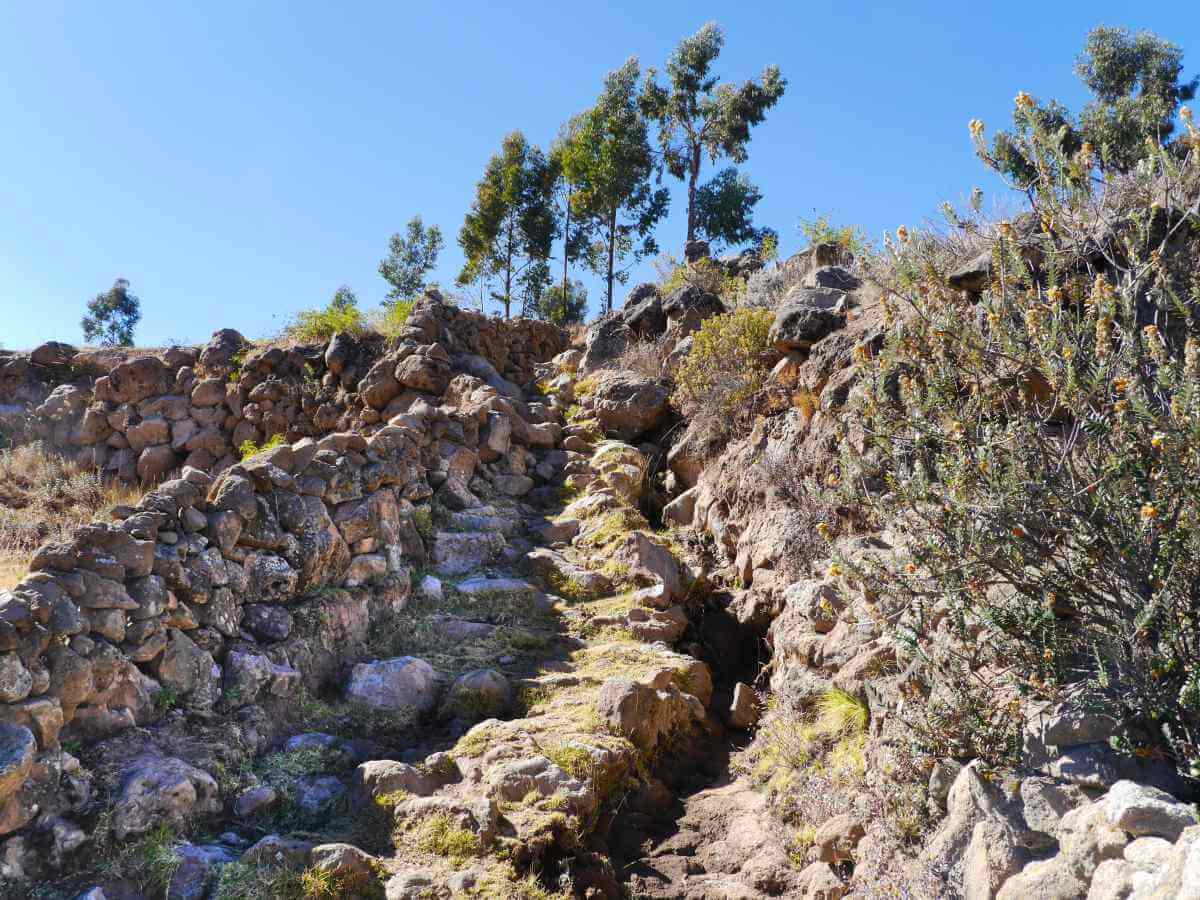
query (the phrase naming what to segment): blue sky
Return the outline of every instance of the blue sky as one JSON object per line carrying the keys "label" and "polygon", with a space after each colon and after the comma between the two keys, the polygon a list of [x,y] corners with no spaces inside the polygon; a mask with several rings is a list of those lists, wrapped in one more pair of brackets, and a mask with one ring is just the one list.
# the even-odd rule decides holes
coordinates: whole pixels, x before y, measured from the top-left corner
{"label": "blue sky", "polygon": [[[218,327],[236,327],[251,338],[273,334],[300,308],[324,304],[342,282],[351,285],[368,308],[382,300],[386,287],[376,270],[389,236],[416,213],[441,226],[448,240],[436,278],[451,283],[462,261],[454,239],[483,166],[506,132],[518,127],[544,145],[562,121],[594,100],[604,73],[632,55],[659,66],[679,38],[715,18],[728,32],[719,71],[729,79],[743,79],[776,62],[791,82],[786,96],[754,134],[747,171],[764,192],[758,222],[778,229],[785,254],[803,245],[796,223],[824,212],[873,234],[935,216],[939,201],[964,199],[976,183],[996,194],[970,147],[966,122],[978,115],[992,128],[1005,123],[1017,89],[1079,105],[1084,96],[1070,68],[1088,29],[1099,23],[1154,29],[1184,47],[1187,75],[1200,71],[1200,7],[1191,4],[1053,3],[720,3],[496,4],[461,0],[457,4],[256,2],[198,4],[0,0],[0,320],[0,346],[22,349],[50,338],[80,342],[78,321],[87,298],[125,276],[144,304],[138,343],[202,342]],[[678,254],[683,234],[681,186],[673,181],[673,214],[659,229],[660,243]],[[586,278],[594,304],[601,294],[597,280]],[[649,261],[633,276],[654,274]]]}

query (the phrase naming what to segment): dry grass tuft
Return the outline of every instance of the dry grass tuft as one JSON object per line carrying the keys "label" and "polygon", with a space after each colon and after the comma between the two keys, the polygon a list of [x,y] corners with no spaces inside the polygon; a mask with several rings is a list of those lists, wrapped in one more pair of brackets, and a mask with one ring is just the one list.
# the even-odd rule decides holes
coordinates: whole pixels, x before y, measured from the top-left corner
{"label": "dry grass tuft", "polygon": [[47,540],[68,538],[74,529],[108,512],[118,504],[135,504],[142,493],[140,488],[102,479],[98,473],[81,469],[59,455],[49,452],[38,442],[0,452],[0,589],[11,587],[26,573],[29,559],[35,549]]}

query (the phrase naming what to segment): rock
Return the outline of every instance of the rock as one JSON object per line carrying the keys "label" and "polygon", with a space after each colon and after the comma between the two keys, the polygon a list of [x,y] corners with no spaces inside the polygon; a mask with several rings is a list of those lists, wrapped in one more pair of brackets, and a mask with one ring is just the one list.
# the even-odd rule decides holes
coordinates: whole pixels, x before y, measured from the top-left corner
{"label": "rock", "polygon": [[259,812],[273,807],[279,800],[278,792],[272,787],[268,785],[261,785],[242,792],[234,802],[233,809],[234,815],[240,818],[249,818]]}
{"label": "rock", "polygon": [[1019,844],[1017,834],[1004,822],[995,818],[986,818],[975,826],[963,866],[963,886],[964,900],[992,900],[1003,883],[1012,876],[1018,873],[1029,860],[1029,855]]}
{"label": "rock", "polygon": [[55,341],[49,341],[38,346],[30,354],[29,360],[33,365],[45,367],[60,367],[69,365],[77,352],[76,348],[66,343]]}
{"label": "rock", "polygon": [[1116,753],[1107,744],[1097,743],[1072,747],[1050,765],[1050,773],[1059,779],[1088,788],[1104,789],[1116,783],[1119,777],[1119,763]]}
{"label": "rock", "polygon": [[286,640],[293,630],[293,617],[287,609],[276,604],[263,604],[251,603],[245,605],[242,626],[256,637],[266,641],[276,642]]}
{"label": "rock", "polygon": [[505,543],[503,537],[493,532],[437,532],[433,550],[433,561],[435,570],[442,575],[460,575],[482,567],[493,559],[500,551]]}
{"label": "rock", "polygon": [[313,845],[306,841],[283,837],[273,834],[263,837],[243,854],[242,862],[258,867],[277,867],[294,870],[305,869],[308,865]]}
{"label": "rock", "polygon": [[500,718],[511,706],[513,698],[512,687],[507,678],[493,669],[480,669],[462,675],[452,684],[442,710],[443,717],[457,717],[471,721],[489,718]]}
{"label": "rock", "polygon": [[495,477],[493,481],[494,486],[500,493],[510,497],[520,497],[529,493],[535,486],[533,479],[525,475],[501,475]]}
{"label": "rock", "polygon": [[665,506],[662,513],[664,521],[685,528],[691,526],[694,520],[696,501],[699,492],[697,488],[689,488]]}
{"label": "rock", "polygon": [[805,350],[844,325],[845,316],[838,304],[844,296],[843,292],[824,289],[803,289],[790,293],[787,301],[778,309],[768,337],[774,348],[783,353],[793,350]]}
{"label": "rock", "polygon": [[218,787],[213,778],[207,773],[173,757],[142,756],[134,760],[123,772],[119,796],[114,806],[113,821],[114,834],[120,839],[143,834],[162,823],[180,827],[191,822],[198,816],[220,812]]}
{"label": "rock", "polygon": [[853,861],[855,848],[866,832],[861,821],[851,814],[845,813],[833,817],[822,824],[815,833],[813,845],[818,859],[824,862],[836,864]]}
{"label": "rock", "polygon": [[37,748],[37,742],[29,728],[0,720],[0,804],[21,788],[32,769]]}
{"label": "rock", "polygon": [[326,819],[337,813],[347,794],[347,788],[338,777],[327,775],[304,776],[296,781],[295,787],[297,799],[296,804],[304,815],[311,821],[316,821]]}
{"label": "rock", "polygon": [[992,275],[992,252],[988,250],[961,265],[947,275],[947,282],[954,288],[977,294],[982,292],[990,283]]}
{"label": "rock", "polygon": [[593,325],[588,331],[586,345],[582,360],[579,366],[580,371],[589,372],[611,364],[636,340],[636,336],[619,315],[610,315]]}
{"label": "rock", "polygon": [[436,700],[435,674],[433,669],[426,661],[410,656],[354,665],[346,692],[348,699],[379,708],[399,712],[426,713],[434,707]]}
{"label": "rock", "polygon": [[378,873],[384,869],[378,860],[353,845],[342,843],[316,845],[311,851],[311,867],[317,871],[326,872],[334,876],[335,883],[344,895],[370,895],[373,889],[377,891],[380,878]]}
{"label": "rock", "polygon": [[657,338],[666,330],[667,319],[662,307],[662,301],[654,284],[650,283],[637,286],[626,300],[622,312],[622,320],[640,339],[645,340]]}
{"label": "rock", "polygon": [[1115,783],[1101,802],[1104,807],[1107,820],[1110,824],[1136,837],[1155,836],[1175,841],[1185,828],[1198,824],[1196,816],[1190,807],[1164,792],[1152,787],[1124,780]]}
{"label": "rock", "polygon": [[600,573],[588,570],[571,562],[557,552],[544,548],[538,548],[526,554],[526,563],[531,571],[545,580],[552,590],[570,594],[573,599],[596,599],[611,594],[614,589],[611,579]]}
{"label": "rock", "polygon": [[861,286],[861,280],[842,266],[832,265],[818,267],[806,277],[804,283],[806,287],[817,288],[828,288],[846,292],[851,292]]}
{"label": "rock", "polygon": [[733,698],[729,712],[729,720],[731,727],[742,729],[752,728],[757,722],[759,718],[759,709],[757,695],[751,687],[739,681],[735,687]]}
{"label": "rock", "polygon": [[0,703],[14,703],[22,700],[28,696],[33,686],[33,677],[16,653],[0,653]]}
{"label": "rock", "polygon": [[173,850],[178,863],[167,890],[166,900],[204,900],[215,883],[221,867],[235,861],[235,856],[226,848],[216,845],[198,845],[183,843]]}
{"label": "rock", "polygon": [[332,337],[324,355],[325,364],[331,374],[338,377],[357,354],[357,346],[352,337],[342,332],[337,332]]}
{"label": "rock", "polygon": [[418,768],[404,763],[388,760],[371,760],[358,766],[354,775],[355,787],[371,800],[401,791],[412,796],[430,796],[451,779],[445,773],[434,771],[426,767]]}
{"label": "rock", "polygon": [[164,444],[145,448],[138,457],[136,465],[136,473],[141,484],[146,485],[154,484],[162,480],[176,467],[177,461],[175,454],[169,445]]}
{"label": "rock", "polygon": [[601,687],[596,703],[597,713],[607,722],[645,751],[650,751],[664,738],[690,718],[688,706],[678,691],[673,689],[661,690],[623,678],[609,678]]}
{"label": "rock", "polygon": [[847,888],[830,865],[824,862],[817,861],[810,864],[801,871],[798,877],[798,892],[796,896],[808,898],[812,900],[839,900],[847,894]]}
{"label": "rock", "polygon": [[646,378],[627,371],[613,371],[598,376],[593,397],[593,412],[605,433],[619,440],[632,441],[664,424],[670,415],[668,388],[660,381]]}
{"label": "rock", "polygon": [[115,403],[136,403],[153,395],[164,393],[168,372],[161,360],[152,356],[142,356],[131,359],[116,366],[108,375],[109,387]]}
{"label": "rock", "polygon": [[443,592],[442,581],[435,576],[427,574],[422,579],[417,588],[419,594],[423,597],[430,600],[439,601],[443,598]]}

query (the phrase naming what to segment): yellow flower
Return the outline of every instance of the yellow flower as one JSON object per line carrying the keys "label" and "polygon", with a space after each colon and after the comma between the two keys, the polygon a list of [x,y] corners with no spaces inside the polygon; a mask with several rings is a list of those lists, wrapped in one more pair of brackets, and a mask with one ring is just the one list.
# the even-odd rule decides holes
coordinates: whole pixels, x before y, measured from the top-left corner
{"label": "yellow flower", "polygon": [[914,574],[917,572],[917,568],[916,564],[909,562],[906,567],[906,571],[910,574]]}
{"label": "yellow flower", "polygon": [[830,473],[827,479],[827,485],[832,487],[837,485],[839,483],[839,479],[836,473]]}
{"label": "yellow flower", "polygon": [[1161,450],[1166,440],[1166,436],[1161,432],[1155,432],[1150,441],[1153,448]]}
{"label": "yellow flower", "polygon": [[905,226],[903,224],[897,228],[896,232],[898,240],[902,243],[906,243],[909,238],[909,234]]}
{"label": "yellow flower", "polygon": [[1141,516],[1144,520],[1149,521],[1156,519],[1158,517],[1159,513],[1156,507],[1153,504],[1147,503],[1142,505],[1140,512]]}
{"label": "yellow flower", "polygon": [[1063,289],[1057,285],[1048,289],[1046,293],[1049,300],[1055,302],[1061,302],[1065,297],[1065,293]]}
{"label": "yellow flower", "polygon": [[1193,116],[1191,109],[1185,106],[1181,108],[1180,113],[1181,118],[1186,122],[1192,122]]}
{"label": "yellow flower", "polygon": [[1015,103],[1019,106],[1031,107],[1035,104],[1033,99],[1026,91],[1020,91],[1015,98]]}
{"label": "yellow flower", "polygon": [[832,534],[830,526],[826,522],[821,522],[815,527],[818,533],[824,540],[829,540]]}
{"label": "yellow flower", "polygon": [[1113,385],[1114,389],[1119,393],[1124,393],[1127,389],[1129,385],[1129,380],[1125,378],[1118,378],[1114,380]]}
{"label": "yellow flower", "polygon": [[843,574],[843,570],[841,566],[835,563],[830,566],[827,577],[836,578]]}
{"label": "yellow flower", "polygon": [[977,118],[972,118],[969,123],[969,129],[973,138],[981,138],[985,129],[985,125],[983,121]]}
{"label": "yellow flower", "polygon": [[1128,401],[1124,400],[1118,400],[1114,405],[1114,409],[1118,414],[1123,413],[1128,409],[1129,405]]}
{"label": "yellow flower", "polygon": [[1074,349],[1070,346],[1065,346],[1062,351],[1061,355],[1064,360],[1069,361],[1073,358],[1074,353]]}

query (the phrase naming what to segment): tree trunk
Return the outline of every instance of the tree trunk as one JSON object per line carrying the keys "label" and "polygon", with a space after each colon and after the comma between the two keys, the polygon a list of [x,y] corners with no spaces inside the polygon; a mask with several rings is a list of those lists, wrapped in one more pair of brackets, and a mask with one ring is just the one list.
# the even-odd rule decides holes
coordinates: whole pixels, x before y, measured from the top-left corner
{"label": "tree trunk", "polygon": [[610,217],[608,248],[606,313],[611,313],[613,306],[613,294],[614,272],[617,211],[614,207]]}
{"label": "tree trunk", "polygon": [[569,185],[565,207],[564,234],[564,251],[562,285],[562,293],[561,297],[563,322],[565,323],[569,305],[567,298],[569,246],[570,204],[573,191]]}
{"label": "tree trunk", "polygon": [[506,320],[510,319],[511,291],[514,246],[513,245],[513,224],[511,216],[508,223],[507,236],[504,299],[505,315]]}
{"label": "tree trunk", "polygon": [[692,156],[689,166],[687,225],[687,232],[686,241],[690,242],[695,239],[696,225],[696,188],[702,160],[702,149],[700,144],[696,143],[692,150]]}

